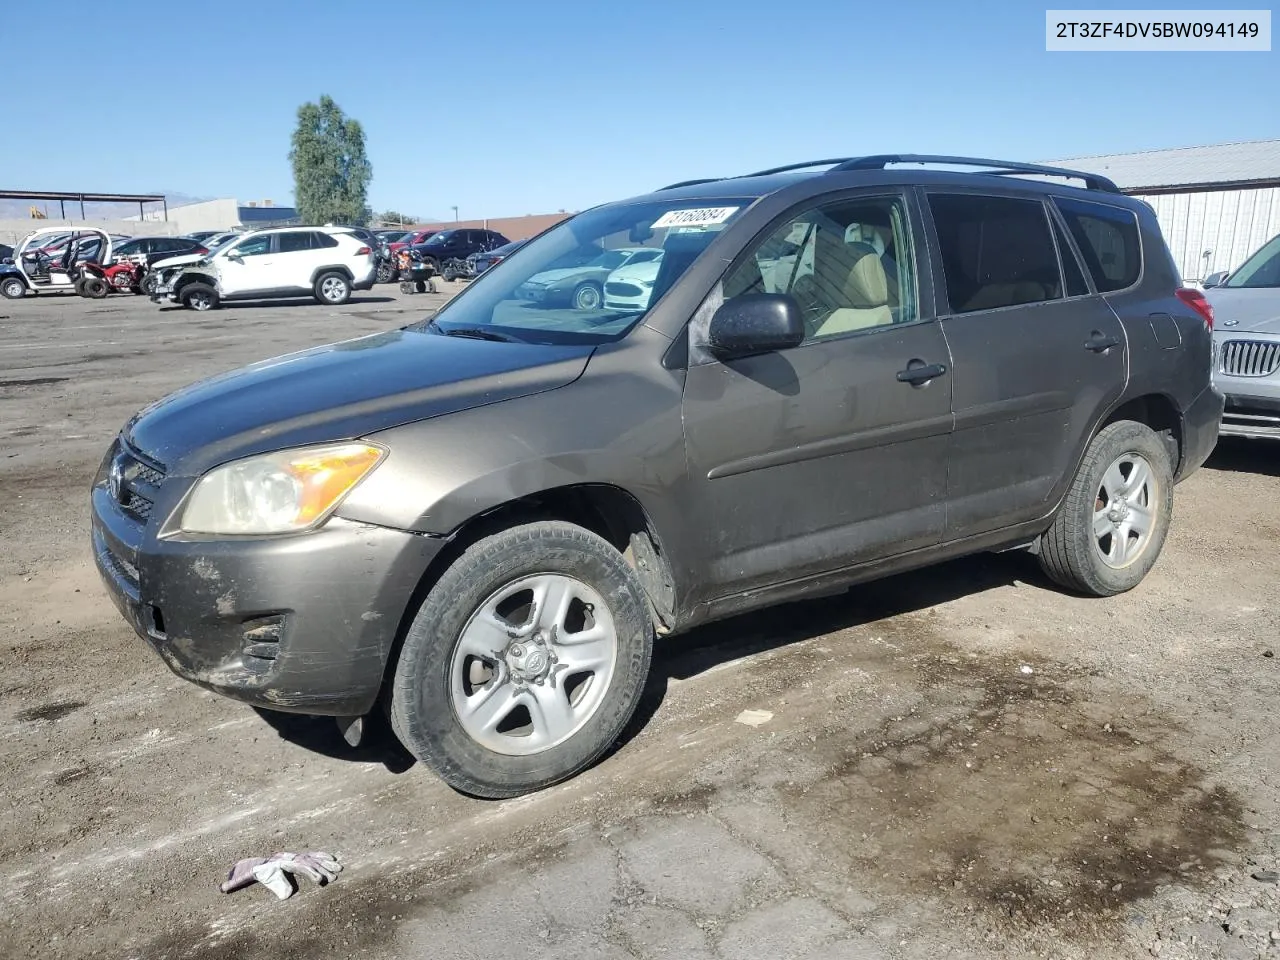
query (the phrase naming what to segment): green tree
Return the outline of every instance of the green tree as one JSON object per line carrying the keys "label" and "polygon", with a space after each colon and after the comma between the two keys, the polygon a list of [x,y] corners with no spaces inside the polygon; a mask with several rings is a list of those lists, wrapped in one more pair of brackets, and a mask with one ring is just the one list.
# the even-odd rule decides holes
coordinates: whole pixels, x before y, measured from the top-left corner
{"label": "green tree", "polygon": [[295,205],[305,222],[320,224],[329,222],[357,225],[367,224],[371,212],[367,202],[367,191],[373,173],[365,152],[365,135],[358,121],[347,118],[332,98],[326,95],[320,97],[319,103],[306,103],[299,108],[297,127],[293,135],[290,156],[295,182]]}
{"label": "green tree", "polygon": [[405,215],[397,211],[391,210],[387,210],[377,215],[375,219],[380,223],[397,225],[406,224],[404,225],[414,224],[420,222],[419,218],[409,215]]}

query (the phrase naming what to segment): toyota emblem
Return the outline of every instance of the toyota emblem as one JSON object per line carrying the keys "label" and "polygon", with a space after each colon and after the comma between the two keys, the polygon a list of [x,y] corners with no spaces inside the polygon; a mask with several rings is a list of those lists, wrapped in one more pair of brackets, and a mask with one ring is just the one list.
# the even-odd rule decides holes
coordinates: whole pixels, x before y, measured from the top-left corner
{"label": "toyota emblem", "polygon": [[113,460],[109,471],[108,482],[108,490],[112,498],[117,501],[120,501],[123,488],[123,472],[119,460]]}

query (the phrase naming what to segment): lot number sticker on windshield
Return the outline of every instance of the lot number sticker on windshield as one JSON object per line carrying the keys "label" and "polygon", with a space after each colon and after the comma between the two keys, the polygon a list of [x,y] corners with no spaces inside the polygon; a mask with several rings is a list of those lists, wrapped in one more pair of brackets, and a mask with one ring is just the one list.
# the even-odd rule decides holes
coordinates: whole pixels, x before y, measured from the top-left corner
{"label": "lot number sticker on windshield", "polygon": [[721,224],[731,217],[739,208],[735,207],[718,207],[714,208],[700,208],[670,211],[664,214],[652,224],[652,229],[679,227],[701,227]]}

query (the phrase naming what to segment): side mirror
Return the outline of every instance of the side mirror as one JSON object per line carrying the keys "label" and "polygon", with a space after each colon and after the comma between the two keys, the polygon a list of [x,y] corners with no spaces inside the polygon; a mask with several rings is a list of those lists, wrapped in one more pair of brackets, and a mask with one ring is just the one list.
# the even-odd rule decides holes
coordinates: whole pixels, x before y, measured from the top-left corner
{"label": "side mirror", "polygon": [[799,304],[791,296],[782,294],[746,294],[728,300],[717,309],[710,322],[708,348],[719,359],[731,359],[794,348],[802,343],[806,332]]}
{"label": "side mirror", "polygon": [[226,259],[238,263],[243,263],[244,259],[242,255],[236,252],[231,252],[226,255]]}
{"label": "side mirror", "polygon": [[1226,279],[1228,275],[1228,271],[1218,271],[1209,275],[1203,282],[1202,286],[1208,288],[1220,286]]}

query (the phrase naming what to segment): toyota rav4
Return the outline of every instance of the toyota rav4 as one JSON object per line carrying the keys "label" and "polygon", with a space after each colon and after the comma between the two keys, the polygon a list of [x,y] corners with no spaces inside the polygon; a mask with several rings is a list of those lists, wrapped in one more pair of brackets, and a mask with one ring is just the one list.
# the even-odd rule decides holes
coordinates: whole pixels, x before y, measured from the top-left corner
{"label": "toyota rav4", "polygon": [[143,282],[153,301],[167,300],[200,311],[216,308],[222,301],[311,296],[322,304],[341,305],[349,299],[353,290],[370,290],[375,282],[376,256],[372,247],[347,229],[330,227],[295,227],[254,231],[222,245],[205,258],[177,258],[167,263],[162,261]]}
{"label": "toyota rav4", "polygon": [[[97,565],[120,612],[178,675],[259,708],[336,716],[352,739],[371,710],[386,711],[401,742],[457,790],[500,798],[542,788],[583,770],[615,743],[642,695],[655,634],[676,634],[708,621],[977,551],[1025,548],[1061,587],[1100,598],[1135,588],[1157,561],[1169,529],[1175,482],[1196,470],[1214,446],[1224,401],[1210,384],[1211,312],[1198,291],[1183,287],[1151,208],[1100,176],[1022,164],[956,158],[885,156],[799,164],[737,178],[689,181],[578,214],[504,258],[431,318],[400,329],[305,351],[190,386],[133,416],[106,453],[92,487],[92,536]],[[582,262],[585,251],[661,249],[653,281],[623,307],[533,304],[520,294],[530,278]]]}

